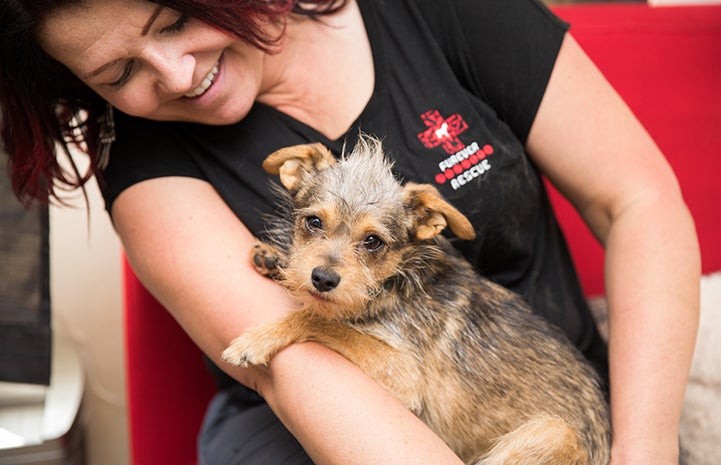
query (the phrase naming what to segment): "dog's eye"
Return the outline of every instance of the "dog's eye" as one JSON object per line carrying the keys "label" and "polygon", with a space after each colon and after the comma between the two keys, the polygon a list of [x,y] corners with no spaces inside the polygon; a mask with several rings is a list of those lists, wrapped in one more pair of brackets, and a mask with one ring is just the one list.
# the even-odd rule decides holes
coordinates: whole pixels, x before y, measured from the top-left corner
{"label": "dog's eye", "polygon": [[374,252],[378,250],[383,247],[384,243],[378,236],[374,235],[370,235],[365,238],[363,242],[363,246],[369,251]]}
{"label": "dog's eye", "polygon": [[321,219],[315,216],[308,216],[305,220],[306,228],[311,232],[317,231],[322,229],[323,225],[323,223]]}

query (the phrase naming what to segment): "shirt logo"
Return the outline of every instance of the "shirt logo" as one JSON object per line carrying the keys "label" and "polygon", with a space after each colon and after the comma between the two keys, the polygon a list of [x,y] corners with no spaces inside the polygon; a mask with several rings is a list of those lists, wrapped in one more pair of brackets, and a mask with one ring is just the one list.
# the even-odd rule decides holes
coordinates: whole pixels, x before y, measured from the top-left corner
{"label": "shirt logo", "polygon": [[448,154],[452,154],[466,147],[457,136],[464,131],[468,129],[468,125],[462,117],[462,116],[456,113],[447,118],[443,118],[438,110],[430,110],[420,116],[427,127],[426,130],[418,134],[418,138],[426,148],[431,149],[440,145]]}
{"label": "shirt logo", "polygon": [[435,182],[440,185],[449,183],[453,190],[457,190],[466,185],[472,180],[487,173],[492,167],[487,157],[494,153],[494,148],[489,143],[481,146],[475,141],[468,145],[464,144],[457,136],[467,130],[469,126],[460,114],[456,113],[445,119],[438,110],[430,110],[420,115],[427,129],[417,135],[421,143],[429,150],[441,146],[448,156],[438,163],[439,172],[435,176]]}

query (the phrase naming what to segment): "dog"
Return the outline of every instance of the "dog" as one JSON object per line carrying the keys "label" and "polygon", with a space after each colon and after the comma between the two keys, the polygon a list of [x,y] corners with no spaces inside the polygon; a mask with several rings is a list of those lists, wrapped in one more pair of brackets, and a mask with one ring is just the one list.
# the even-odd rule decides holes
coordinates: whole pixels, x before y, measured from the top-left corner
{"label": "dog", "polygon": [[594,370],[559,330],[532,312],[520,297],[480,276],[441,233],[447,226],[459,239],[472,239],[476,233],[467,218],[447,202],[433,185],[397,182],[379,140],[366,136],[351,153],[337,161],[322,144],[292,146],[273,153],[263,161],[264,170],[279,177],[292,212],[287,222],[280,222],[270,241],[256,245],[251,255],[258,271],[281,282],[298,302],[298,308],[279,320],[248,329],[223,352],[223,360],[243,367],[268,364],[275,353],[294,342],[315,341],[331,348],[359,366],[408,407],[453,449],[465,463],[479,465],[605,465],[609,462],[610,434],[608,406]]}

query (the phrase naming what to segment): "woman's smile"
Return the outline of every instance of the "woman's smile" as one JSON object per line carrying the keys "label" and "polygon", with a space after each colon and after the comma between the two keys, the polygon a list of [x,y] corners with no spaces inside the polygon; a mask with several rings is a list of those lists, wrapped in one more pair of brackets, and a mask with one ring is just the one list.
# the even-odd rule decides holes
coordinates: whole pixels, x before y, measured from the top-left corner
{"label": "woman's smile", "polygon": [[213,85],[215,79],[219,71],[220,62],[217,62],[210,71],[205,77],[198,87],[187,93],[183,95],[188,98],[197,98],[205,94],[209,88]]}

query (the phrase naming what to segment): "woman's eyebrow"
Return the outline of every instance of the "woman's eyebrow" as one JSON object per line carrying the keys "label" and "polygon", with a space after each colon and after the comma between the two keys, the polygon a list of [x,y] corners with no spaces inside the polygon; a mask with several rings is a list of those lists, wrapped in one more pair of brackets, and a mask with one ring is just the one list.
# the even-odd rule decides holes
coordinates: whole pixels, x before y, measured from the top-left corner
{"label": "woman's eyebrow", "polygon": [[91,72],[86,75],[83,79],[88,79],[94,77],[95,77],[101,74],[107,69],[120,62],[121,61],[120,59],[116,59],[103,65]]}
{"label": "woman's eyebrow", "polygon": [[[162,11],[164,7],[162,5],[158,5],[153,12],[146,23],[143,27],[141,31],[141,35],[143,36],[147,35],[151,27]],[[94,77],[95,77],[102,73],[107,69],[111,67],[116,64],[122,60],[118,59],[107,63],[92,71],[85,76],[85,80]]]}
{"label": "woman's eyebrow", "polygon": [[142,37],[143,36],[147,35],[147,34],[155,21],[158,17],[162,11],[164,7],[162,5],[158,5],[155,9],[152,14],[143,28],[141,32]]}

